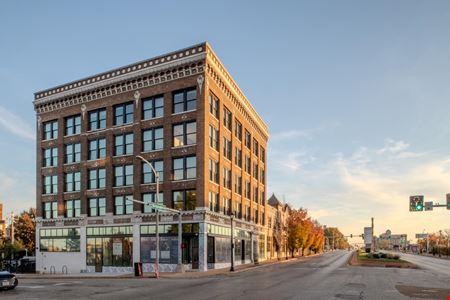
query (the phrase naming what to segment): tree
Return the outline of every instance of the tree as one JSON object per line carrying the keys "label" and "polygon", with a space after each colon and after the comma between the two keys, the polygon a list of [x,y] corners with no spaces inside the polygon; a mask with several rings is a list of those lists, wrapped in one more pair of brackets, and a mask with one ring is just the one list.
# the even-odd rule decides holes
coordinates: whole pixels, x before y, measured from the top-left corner
{"label": "tree", "polygon": [[305,238],[305,230],[303,227],[303,223],[307,216],[307,211],[301,208],[299,209],[292,209],[290,212],[287,223],[287,233],[288,237],[287,242],[289,251],[293,257],[294,253],[303,247]]}
{"label": "tree", "polygon": [[29,253],[34,253],[35,249],[35,225],[34,220],[36,213],[36,208],[31,208],[27,211],[23,211],[19,216],[15,217],[14,223],[15,229],[14,233],[14,237],[23,245],[24,249],[27,249]]}

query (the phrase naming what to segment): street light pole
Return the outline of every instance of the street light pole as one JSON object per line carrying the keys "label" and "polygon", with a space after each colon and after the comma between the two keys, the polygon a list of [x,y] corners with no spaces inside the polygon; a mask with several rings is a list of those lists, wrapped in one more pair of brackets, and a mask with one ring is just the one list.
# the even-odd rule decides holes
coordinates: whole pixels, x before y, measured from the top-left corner
{"label": "street light pole", "polygon": [[184,272],[184,267],[182,263],[182,210],[177,210],[161,206],[159,202],[159,175],[150,162],[141,156],[135,156],[140,159],[146,163],[151,169],[155,176],[156,182],[156,205],[133,199],[128,199],[131,201],[152,206],[152,208],[156,210],[156,232],[155,230],[156,238],[156,244],[155,267],[155,273],[157,278],[159,278],[159,232],[159,211],[162,210],[178,214],[178,257],[177,272]]}
{"label": "street light pole", "polygon": [[231,264],[230,271],[233,272],[234,270],[235,250],[234,252],[234,248],[235,246],[234,243],[234,216],[232,215],[230,216],[231,226]]}
{"label": "street light pole", "polygon": [[[159,210],[157,210],[156,213],[156,249],[155,266],[155,270],[156,278],[159,278],[159,250],[160,252],[159,245]],[[159,175],[158,173],[150,162],[141,156],[139,155],[135,157],[140,159],[146,163],[151,169],[155,176],[156,182],[156,203],[159,204]]]}

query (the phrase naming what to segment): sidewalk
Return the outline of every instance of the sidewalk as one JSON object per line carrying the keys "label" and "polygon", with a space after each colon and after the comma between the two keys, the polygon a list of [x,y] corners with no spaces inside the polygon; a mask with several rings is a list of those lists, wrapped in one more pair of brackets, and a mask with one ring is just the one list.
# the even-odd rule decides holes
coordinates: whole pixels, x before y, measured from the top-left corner
{"label": "sidewalk", "polygon": [[[160,273],[160,278],[172,279],[191,278],[201,278],[220,275],[230,275],[260,268],[280,263],[284,263],[301,260],[305,260],[312,257],[321,255],[323,253],[306,256],[302,256],[285,259],[287,258],[269,260],[261,262],[257,264],[250,264],[235,266],[235,272],[230,272],[229,268],[216,269],[203,272],[195,271],[190,271],[182,273],[166,272]],[[135,277],[133,273],[89,273],[69,274],[65,275],[61,274],[16,274],[17,278],[19,279],[87,279],[91,278],[100,279],[132,279],[155,278],[155,274],[152,272],[148,273],[144,273],[143,277]]]}

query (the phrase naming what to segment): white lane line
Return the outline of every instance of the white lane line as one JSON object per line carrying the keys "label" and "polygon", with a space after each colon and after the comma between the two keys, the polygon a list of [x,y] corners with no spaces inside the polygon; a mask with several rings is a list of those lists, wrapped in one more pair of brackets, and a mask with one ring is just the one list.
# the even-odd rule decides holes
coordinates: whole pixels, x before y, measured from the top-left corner
{"label": "white lane line", "polygon": [[29,286],[19,285],[15,288],[19,287],[17,288],[27,288],[34,289],[43,288],[46,286]]}

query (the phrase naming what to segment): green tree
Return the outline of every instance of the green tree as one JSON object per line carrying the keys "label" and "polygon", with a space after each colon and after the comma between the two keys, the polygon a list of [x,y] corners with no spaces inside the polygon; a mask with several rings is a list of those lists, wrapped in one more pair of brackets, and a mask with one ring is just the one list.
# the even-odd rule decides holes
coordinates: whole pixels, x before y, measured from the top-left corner
{"label": "green tree", "polygon": [[34,220],[36,213],[36,209],[31,208],[27,211],[23,211],[20,215],[15,217],[14,224],[15,228],[14,235],[15,239],[18,240],[25,250],[26,248],[30,254],[35,252],[35,225]]}

